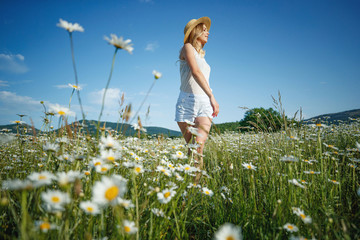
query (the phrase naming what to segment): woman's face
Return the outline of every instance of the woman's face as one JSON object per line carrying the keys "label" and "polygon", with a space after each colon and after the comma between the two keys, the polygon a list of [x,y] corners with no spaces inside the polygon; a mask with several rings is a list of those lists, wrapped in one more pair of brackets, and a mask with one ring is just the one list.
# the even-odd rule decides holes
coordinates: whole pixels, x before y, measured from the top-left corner
{"label": "woman's face", "polygon": [[207,43],[208,39],[209,33],[205,24],[203,24],[203,30],[202,34],[198,37],[197,41],[198,41],[202,44],[200,45],[205,45]]}

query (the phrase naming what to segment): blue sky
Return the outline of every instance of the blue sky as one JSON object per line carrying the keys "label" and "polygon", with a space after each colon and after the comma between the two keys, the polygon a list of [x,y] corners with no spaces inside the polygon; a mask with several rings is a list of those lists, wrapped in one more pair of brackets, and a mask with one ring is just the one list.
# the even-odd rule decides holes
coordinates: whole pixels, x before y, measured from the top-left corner
{"label": "blue sky", "polygon": [[[360,1],[309,0],[299,1],[216,0],[198,1],[153,0],[105,1],[86,0],[76,1],[0,1],[0,125],[18,119],[17,113],[30,115],[37,128],[42,126],[43,109],[39,102],[44,101],[46,105],[57,104],[68,106],[72,89],[64,87],[70,83],[75,84],[68,32],[56,26],[60,18],[84,26],[85,32],[73,32],[75,55],[82,99],[87,119],[97,119],[101,108],[101,94],[109,75],[114,48],[103,39],[112,33],[132,40],[134,50],[132,55],[125,51],[119,51],[116,57],[114,70],[102,120],[118,121],[119,99],[124,91],[126,104],[131,103],[134,109],[138,108],[153,81],[152,70],[162,71],[163,77],[156,82],[140,113],[145,126],[159,126],[179,130],[173,116],[180,85],[178,55],[183,39],[183,28],[190,19],[208,16],[212,19],[209,40],[205,48],[207,61],[211,67],[210,84],[220,105],[220,113],[213,123],[219,123],[242,120],[245,112],[241,107],[273,107],[272,96],[277,97],[279,90],[287,116],[291,116],[301,107],[305,118],[323,114],[360,108],[360,27]],[[81,119],[77,98],[73,96],[71,108]],[[150,113],[147,119],[144,114],[150,105]],[[25,122],[30,123],[29,117],[24,117]],[[55,118],[53,124],[58,125]]]}

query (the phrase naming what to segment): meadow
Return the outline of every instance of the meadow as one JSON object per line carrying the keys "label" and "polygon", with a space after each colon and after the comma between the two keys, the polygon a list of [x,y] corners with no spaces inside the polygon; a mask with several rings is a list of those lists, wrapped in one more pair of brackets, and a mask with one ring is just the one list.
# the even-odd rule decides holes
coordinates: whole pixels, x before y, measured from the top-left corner
{"label": "meadow", "polygon": [[[360,239],[359,225],[360,221],[359,205],[360,199],[359,173],[360,149],[360,118],[334,124],[317,121],[307,123],[301,122],[285,122],[280,131],[259,131],[255,128],[246,132],[211,133],[204,149],[204,170],[193,167],[197,156],[195,143],[186,145],[182,138],[168,138],[164,136],[148,135],[143,132],[140,119],[134,126],[138,131],[137,136],[125,137],[119,130],[109,129],[99,124],[97,134],[89,134],[85,125],[68,125],[67,117],[71,114],[70,107],[52,106],[48,112],[44,104],[44,124],[41,132],[29,134],[32,130],[24,127],[23,122],[18,120],[18,134],[1,133],[0,168],[1,202],[0,201],[0,239],[222,239],[226,240],[247,239]],[[109,85],[117,51],[123,49],[132,52],[130,41],[112,35],[108,42],[116,47],[112,66],[106,89]],[[121,111],[123,121],[131,122],[136,115],[132,115],[130,104]],[[59,25],[68,31],[72,41],[72,32],[82,28],[63,21]],[[51,131],[53,115],[58,115],[60,130]],[[75,70],[76,83],[72,93],[76,92],[81,103]],[[154,72],[155,81],[162,76]]]}

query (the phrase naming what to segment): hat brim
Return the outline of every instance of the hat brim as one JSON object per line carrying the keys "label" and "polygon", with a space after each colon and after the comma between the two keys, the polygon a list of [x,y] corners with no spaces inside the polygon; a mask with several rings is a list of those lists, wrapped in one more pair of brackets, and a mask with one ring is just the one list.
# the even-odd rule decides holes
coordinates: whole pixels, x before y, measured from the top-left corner
{"label": "hat brim", "polygon": [[211,25],[211,21],[209,17],[202,17],[198,19],[187,29],[187,30],[184,36],[184,44],[186,43],[187,39],[189,36],[191,32],[194,28],[195,27],[199,24],[202,23],[206,25],[208,32],[210,29]]}

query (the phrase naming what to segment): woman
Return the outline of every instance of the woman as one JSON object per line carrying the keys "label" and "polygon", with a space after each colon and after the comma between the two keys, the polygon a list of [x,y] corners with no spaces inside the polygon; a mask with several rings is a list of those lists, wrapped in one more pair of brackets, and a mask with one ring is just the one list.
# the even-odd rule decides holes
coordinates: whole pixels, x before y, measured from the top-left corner
{"label": "woman", "polygon": [[187,143],[191,140],[192,134],[189,130],[188,125],[193,125],[197,128],[196,141],[199,145],[197,151],[201,157],[197,161],[196,166],[202,169],[203,165],[203,160],[202,156],[204,145],[210,130],[212,118],[217,116],[219,112],[219,105],[216,100],[209,85],[210,67],[205,60],[203,47],[207,43],[211,24],[211,20],[207,17],[190,20],[185,27],[184,32],[184,45],[180,52],[180,69],[181,81],[180,92],[176,107],[176,116],[175,118]]}

